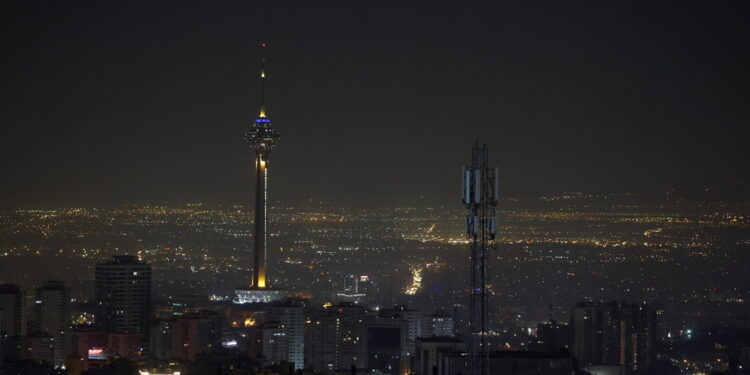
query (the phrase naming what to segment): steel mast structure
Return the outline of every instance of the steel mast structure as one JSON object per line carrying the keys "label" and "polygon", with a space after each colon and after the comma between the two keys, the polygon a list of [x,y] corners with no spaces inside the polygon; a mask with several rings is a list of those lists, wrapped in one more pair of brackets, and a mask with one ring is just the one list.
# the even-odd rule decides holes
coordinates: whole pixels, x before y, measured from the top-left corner
{"label": "steel mast structure", "polygon": [[466,229],[471,241],[470,278],[471,289],[470,296],[470,317],[469,321],[470,335],[470,358],[468,372],[473,375],[488,375],[489,350],[487,339],[487,263],[489,250],[496,248],[497,220],[495,209],[498,201],[498,175],[497,168],[488,168],[488,150],[485,144],[481,146],[477,143],[472,149],[472,158],[471,165],[463,168],[462,199],[469,211],[465,219]]}
{"label": "steel mast structure", "polygon": [[254,270],[250,288],[237,289],[235,302],[239,303],[260,302],[269,302],[279,299],[283,296],[283,291],[270,288],[266,265],[267,261],[267,221],[268,171],[268,159],[270,154],[274,149],[277,141],[280,137],[278,133],[273,127],[270,120],[266,115],[265,93],[266,67],[265,49],[267,48],[267,43],[261,43],[262,56],[260,76],[261,90],[261,100],[258,118],[254,122],[249,131],[245,134],[245,138],[251,150],[255,155],[256,188],[255,195],[254,238],[254,253],[253,258]]}

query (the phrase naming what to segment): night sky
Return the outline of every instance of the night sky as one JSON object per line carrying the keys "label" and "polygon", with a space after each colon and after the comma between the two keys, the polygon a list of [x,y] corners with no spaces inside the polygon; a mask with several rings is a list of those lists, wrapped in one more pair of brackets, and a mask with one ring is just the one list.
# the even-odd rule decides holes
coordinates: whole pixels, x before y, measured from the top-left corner
{"label": "night sky", "polygon": [[0,207],[63,205],[115,205],[133,203],[250,203],[253,191],[253,157],[242,137],[256,116],[260,93],[258,74],[260,41],[269,42],[268,115],[282,136],[270,161],[270,199],[299,203],[314,199],[344,205],[442,204],[459,206],[459,167],[469,161],[471,146],[477,138],[489,145],[492,163],[499,166],[504,194],[529,195],[561,191],[661,193],[669,187],[695,191],[708,186],[734,192],[749,171],[746,131],[750,118],[750,1],[546,1],[307,1],[168,1],[4,1],[0,3],[0,125]]}

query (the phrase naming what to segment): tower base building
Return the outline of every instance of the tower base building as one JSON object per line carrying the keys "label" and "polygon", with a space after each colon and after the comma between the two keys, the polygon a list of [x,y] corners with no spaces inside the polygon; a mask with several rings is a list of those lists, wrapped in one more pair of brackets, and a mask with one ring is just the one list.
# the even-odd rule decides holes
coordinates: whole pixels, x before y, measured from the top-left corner
{"label": "tower base building", "polygon": [[233,302],[237,304],[254,303],[268,303],[283,300],[286,296],[286,291],[281,289],[261,288],[241,288],[235,290],[235,298]]}

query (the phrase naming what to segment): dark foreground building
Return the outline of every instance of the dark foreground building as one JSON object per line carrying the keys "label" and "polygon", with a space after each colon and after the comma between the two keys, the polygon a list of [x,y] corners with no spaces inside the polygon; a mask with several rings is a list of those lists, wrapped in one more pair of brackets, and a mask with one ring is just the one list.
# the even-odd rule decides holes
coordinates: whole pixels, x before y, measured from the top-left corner
{"label": "dark foreground building", "polygon": [[[488,368],[488,373],[495,375],[571,375],[576,368],[574,359],[566,354],[558,353],[529,352],[524,351],[494,351],[489,353]],[[472,365],[470,353],[462,352],[438,352],[437,375],[444,375],[469,374]]]}
{"label": "dark foreground building", "polygon": [[656,322],[654,309],[648,305],[634,304],[613,301],[606,303],[580,303],[573,308],[570,325],[573,339],[573,354],[582,366],[595,365],[614,365],[625,366],[631,371],[647,370],[653,363],[655,355],[655,334]]}
{"label": "dark foreground building", "polygon": [[148,332],[150,323],[151,305],[151,266],[141,261],[135,256],[115,256],[113,260],[96,266],[95,283],[95,298],[97,306],[96,322],[100,329],[106,332],[131,332],[140,333],[144,341],[148,342]]}
{"label": "dark foreground building", "polygon": [[21,291],[18,285],[12,284],[0,284],[0,365],[9,358],[19,358],[19,348],[21,337],[26,336],[26,326],[27,326],[25,310],[25,293]]}
{"label": "dark foreground building", "polygon": [[70,313],[70,289],[66,287],[62,281],[44,281],[42,287],[36,289],[35,294],[35,302],[32,309],[34,319],[31,326],[34,333],[39,334],[44,334],[51,338],[53,355],[53,361],[49,363],[56,368],[64,368],[70,349],[71,330]]}

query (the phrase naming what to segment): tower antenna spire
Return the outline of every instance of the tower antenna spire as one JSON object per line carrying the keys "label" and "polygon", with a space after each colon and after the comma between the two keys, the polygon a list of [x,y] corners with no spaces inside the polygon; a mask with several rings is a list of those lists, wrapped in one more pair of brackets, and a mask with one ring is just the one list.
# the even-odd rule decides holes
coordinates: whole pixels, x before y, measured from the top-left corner
{"label": "tower antenna spire", "polygon": [[261,100],[259,117],[263,118],[266,117],[265,94],[265,69],[266,57],[265,50],[268,44],[265,42],[261,42],[261,71],[260,75],[261,85]]}

